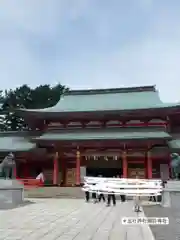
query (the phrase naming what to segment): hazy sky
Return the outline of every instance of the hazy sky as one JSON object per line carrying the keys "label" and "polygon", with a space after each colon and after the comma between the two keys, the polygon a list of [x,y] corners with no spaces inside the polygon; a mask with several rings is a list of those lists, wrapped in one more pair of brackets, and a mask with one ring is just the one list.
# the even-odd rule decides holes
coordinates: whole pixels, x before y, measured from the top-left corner
{"label": "hazy sky", "polygon": [[65,84],[74,89],[81,88],[93,88],[120,87],[144,85],[156,85],[159,90],[162,100],[167,101],[180,101],[180,0],[61,0],[0,0],[0,77],[1,88],[12,88],[24,84],[28,84],[34,87],[39,84],[54,84],[58,82]]}

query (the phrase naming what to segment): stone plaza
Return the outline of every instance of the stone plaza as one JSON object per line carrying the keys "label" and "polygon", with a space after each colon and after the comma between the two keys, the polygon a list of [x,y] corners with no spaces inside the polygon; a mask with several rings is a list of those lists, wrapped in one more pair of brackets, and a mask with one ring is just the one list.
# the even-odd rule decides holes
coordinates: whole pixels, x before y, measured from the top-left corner
{"label": "stone plaza", "polygon": [[[136,217],[136,214],[133,210],[133,203],[130,201],[122,203],[118,201],[116,206],[105,207],[107,206],[103,203],[99,203],[95,204],[91,203],[87,203],[82,199],[34,199],[28,205],[12,209],[0,211],[0,240],[34,240],[43,238],[43,240],[53,240],[57,239],[66,240],[126,240],[134,239],[143,240],[153,240],[154,238],[148,225],[144,224],[136,225],[122,225],[122,217]],[[144,217],[143,211],[139,216]]]}

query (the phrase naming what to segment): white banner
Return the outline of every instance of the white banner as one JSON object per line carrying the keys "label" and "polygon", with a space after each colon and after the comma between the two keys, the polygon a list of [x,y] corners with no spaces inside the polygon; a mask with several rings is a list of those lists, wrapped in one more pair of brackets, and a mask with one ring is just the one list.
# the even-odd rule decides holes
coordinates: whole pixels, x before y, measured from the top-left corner
{"label": "white banner", "polygon": [[84,191],[94,192],[107,194],[110,193],[117,194],[121,194],[129,196],[146,196],[157,195],[161,195],[162,189],[162,181],[160,180],[139,179],[129,179],[111,178],[85,177],[84,180],[84,185],[82,189]]}

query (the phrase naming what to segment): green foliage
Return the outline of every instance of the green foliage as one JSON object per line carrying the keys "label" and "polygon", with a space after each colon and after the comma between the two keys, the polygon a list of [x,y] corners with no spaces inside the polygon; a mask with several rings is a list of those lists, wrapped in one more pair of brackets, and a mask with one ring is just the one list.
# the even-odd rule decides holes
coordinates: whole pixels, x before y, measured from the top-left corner
{"label": "green foliage", "polygon": [[4,120],[5,116],[3,112],[3,104],[4,102],[3,91],[0,91],[0,130],[4,130]]}
{"label": "green foliage", "polygon": [[53,87],[49,85],[41,85],[33,89],[26,85],[24,85],[14,90],[10,89],[11,90],[6,90],[4,94],[0,91],[0,97],[1,111],[4,115],[3,116],[3,121],[0,125],[0,130],[10,131],[23,130],[27,129],[28,127],[25,123],[23,118],[19,117],[15,114],[14,110],[19,108],[34,109],[47,108],[53,106],[59,101],[60,97],[64,92],[68,91],[68,89],[60,84],[57,85]]}

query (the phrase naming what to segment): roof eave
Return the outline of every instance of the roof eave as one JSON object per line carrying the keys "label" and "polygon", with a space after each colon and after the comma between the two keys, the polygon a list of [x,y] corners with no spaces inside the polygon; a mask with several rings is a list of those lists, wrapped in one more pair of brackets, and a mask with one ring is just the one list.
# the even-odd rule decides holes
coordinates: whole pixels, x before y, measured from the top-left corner
{"label": "roof eave", "polygon": [[35,147],[24,149],[26,148],[20,149],[10,149],[12,148],[6,149],[0,149],[0,152],[5,153],[5,152],[9,152],[18,153],[29,152],[36,148],[36,146],[33,146]]}
{"label": "roof eave", "polygon": [[133,138],[135,139],[131,138],[121,139],[122,138],[116,139],[118,138],[106,139],[107,138],[103,139],[65,139],[67,140],[61,139],[55,139],[57,138],[47,139],[49,138],[43,139],[37,138],[31,139],[35,142],[53,142],[51,141],[56,142],[73,142],[71,141],[78,142],[86,142],[99,141],[103,142],[101,141],[125,141],[123,142],[130,141],[141,141],[148,140],[146,141],[151,140],[166,140],[168,141],[172,139],[171,135],[166,137],[158,137],[160,138],[155,137],[139,138]]}
{"label": "roof eave", "polygon": [[45,111],[41,109],[34,110],[24,109],[19,109],[14,111],[18,114],[24,115],[28,115],[42,117],[56,116],[60,116],[64,117],[74,115],[74,114],[79,115],[85,114],[90,116],[90,115],[94,114],[98,115],[99,114],[105,113],[109,114],[120,113],[125,114],[132,113],[136,113],[141,112],[141,113],[149,111],[169,114],[173,112],[179,112],[180,114],[180,105],[175,105],[177,106],[160,107],[154,108],[133,109],[128,109],[118,110],[120,109],[114,110],[109,110],[91,111],[83,111],[79,112],[74,111],[74,112],[52,111]]}

